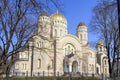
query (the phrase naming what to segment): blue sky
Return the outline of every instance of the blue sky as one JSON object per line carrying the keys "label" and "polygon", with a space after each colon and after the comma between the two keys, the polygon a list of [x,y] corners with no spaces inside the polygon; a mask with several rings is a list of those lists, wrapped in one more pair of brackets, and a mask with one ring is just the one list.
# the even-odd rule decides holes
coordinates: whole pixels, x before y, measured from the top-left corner
{"label": "blue sky", "polygon": [[[71,34],[75,35],[76,33],[76,28],[77,26],[81,21],[85,23],[88,28],[88,40],[92,48],[95,48],[96,43],[98,42],[99,38],[94,32],[91,32],[90,27],[90,20],[92,19],[93,11],[92,13],[93,8],[97,5],[97,2],[98,4],[100,0],[61,0],[61,6],[59,12],[64,15],[67,20],[68,24],[68,32]],[[57,9],[52,8],[54,9],[53,10],[52,14],[53,14],[55,13]]]}
{"label": "blue sky", "polygon": [[[68,22],[68,29],[69,33],[75,35],[76,33],[76,28],[77,26],[80,22],[81,21],[85,23],[87,25],[88,29],[88,38],[90,43],[93,44],[93,42],[97,42],[95,41],[99,40],[97,36],[95,36],[95,34],[91,32],[90,31],[90,27],[89,23],[90,25],[90,21],[92,18],[93,12],[92,11],[93,7],[98,3],[98,0],[66,0],[62,1],[63,6],[64,5],[62,9],[63,10],[62,13],[66,18]],[[92,47],[94,46],[96,45],[92,45]]]}

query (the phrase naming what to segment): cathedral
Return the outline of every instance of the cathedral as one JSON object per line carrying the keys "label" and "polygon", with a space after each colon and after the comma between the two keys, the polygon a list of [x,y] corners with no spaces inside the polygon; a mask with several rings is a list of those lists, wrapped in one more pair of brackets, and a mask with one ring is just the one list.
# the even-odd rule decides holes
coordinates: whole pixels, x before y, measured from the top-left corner
{"label": "cathedral", "polygon": [[57,12],[55,14],[49,15],[46,12],[42,12],[39,17],[38,20],[38,27],[36,31],[33,34],[32,38],[29,39],[28,44],[27,42],[28,47],[23,50],[18,54],[18,58],[15,62],[11,68],[11,75],[21,76],[25,75],[32,76],[42,76],[43,74],[46,76],[51,76],[59,74],[59,75],[76,74],[89,74],[87,75],[94,74],[98,75],[100,74],[109,75],[109,70],[108,59],[105,46],[103,42],[101,41],[99,41],[96,45],[96,50],[92,49],[89,45],[88,38],[87,26],[82,22],[79,23],[76,29],[76,35],[69,34],[67,28],[67,21],[66,19],[61,13]]}

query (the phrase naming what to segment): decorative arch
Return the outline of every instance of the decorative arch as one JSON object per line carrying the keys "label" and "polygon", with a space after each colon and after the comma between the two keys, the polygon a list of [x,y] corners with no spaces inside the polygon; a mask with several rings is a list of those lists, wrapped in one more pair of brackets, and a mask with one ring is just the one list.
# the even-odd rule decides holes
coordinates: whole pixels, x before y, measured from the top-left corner
{"label": "decorative arch", "polygon": [[[77,49],[80,49],[81,48],[81,44],[79,39],[76,37],[69,34],[65,36],[60,39],[59,43],[63,43],[59,45],[61,46],[59,47],[64,47],[64,45],[68,44],[66,43],[73,44],[75,45],[73,46]],[[78,48],[78,46],[79,46],[79,47]]]}
{"label": "decorative arch", "polygon": [[73,48],[73,52],[76,53],[76,51],[78,55],[81,50],[81,45],[80,40],[76,37],[71,35],[67,35],[63,37],[59,40],[58,44],[60,45],[57,47],[63,49],[63,55],[64,57],[66,52],[67,54],[67,49],[68,49],[67,45],[70,45],[71,47],[71,52]]}

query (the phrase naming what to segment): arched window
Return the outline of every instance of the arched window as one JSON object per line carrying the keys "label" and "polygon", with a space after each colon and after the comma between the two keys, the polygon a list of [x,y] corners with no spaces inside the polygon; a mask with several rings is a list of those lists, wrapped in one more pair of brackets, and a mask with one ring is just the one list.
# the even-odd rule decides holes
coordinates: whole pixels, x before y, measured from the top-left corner
{"label": "arched window", "polygon": [[37,42],[37,46],[39,47],[39,42]]}
{"label": "arched window", "polygon": [[91,72],[92,69],[91,64],[89,64],[89,68]]}
{"label": "arched window", "polygon": [[82,34],[80,34],[80,40],[82,40]]}
{"label": "arched window", "polygon": [[105,61],[105,66],[106,64],[106,59]]}
{"label": "arched window", "polygon": [[54,64],[53,58],[51,61],[51,68],[53,68]]}
{"label": "arched window", "polygon": [[23,58],[23,54],[24,53],[20,52],[20,58]]}
{"label": "arched window", "polygon": [[22,63],[22,69],[24,69],[24,63]]}
{"label": "arched window", "polygon": [[19,64],[17,63],[16,62],[15,69],[19,69]]}
{"label": "arched window", "polygon": [[26,63],[22,63],[22,68],[23,70],[27,69],[27,64]]}
{"label": "arched window", "polygon": [[25,52],[24,54],[24,58],[27,59],[28,59],[28,52]]}
{"label": "arched window", "polygon": [[100,51],[102,51],[102,47],[100,45]]}
{"label": "arched window", "polygon": [[94,65],[92,63],[92,72],[94,72]]}
{"label": "arched window", "polygon": [[40,49],[42,45],[41,42],[42,41],[39,41],[39,45]]}
{"label": "arched window", "polygon": [[73,53],[73,49],[71,49],[71,53]]}
{"label": "arched window", "polygon": [[107,69],[105,67],[105,73],[107,73]]}
{"label": "arched window", "polygon": [[[63,50],[64,50],[64,56],[69,56],[70,57],[70,56],[72,57],[76,52],[75,52],[76,51],[74,45],[71,44],[67,44],[63,47]],[[73,55],[70,55],[70,54],[73,54]],[[70,55],[70,56],[69,56]]]}
{"label": "arched window", "polygon": [[68,54],[70,54],[70,46],[68,46]]}
{"label": "arched window", "polygon": [[38,59],[38,68],[41,68],[41,61],[42,60]]}
{"label": "arched window", "polygon": [[24,65],[24,69],[26,69],[27,68],[27,64],[25,63]]}

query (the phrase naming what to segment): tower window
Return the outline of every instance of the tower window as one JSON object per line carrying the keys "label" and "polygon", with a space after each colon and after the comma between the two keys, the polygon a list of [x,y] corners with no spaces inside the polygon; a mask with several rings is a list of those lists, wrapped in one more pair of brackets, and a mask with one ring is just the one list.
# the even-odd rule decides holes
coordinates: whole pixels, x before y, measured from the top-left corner
{"label": "tower window", "polygon": [[62,36],[62,30],[60,30],[60,36]]}
{"label": "tower window", "polygon": [[84,39],[86,39],[86,34],[84,34]]}
{"label": "tower window", "polygon": [[82,40],[82,34],[80,34],[80,40]]}

